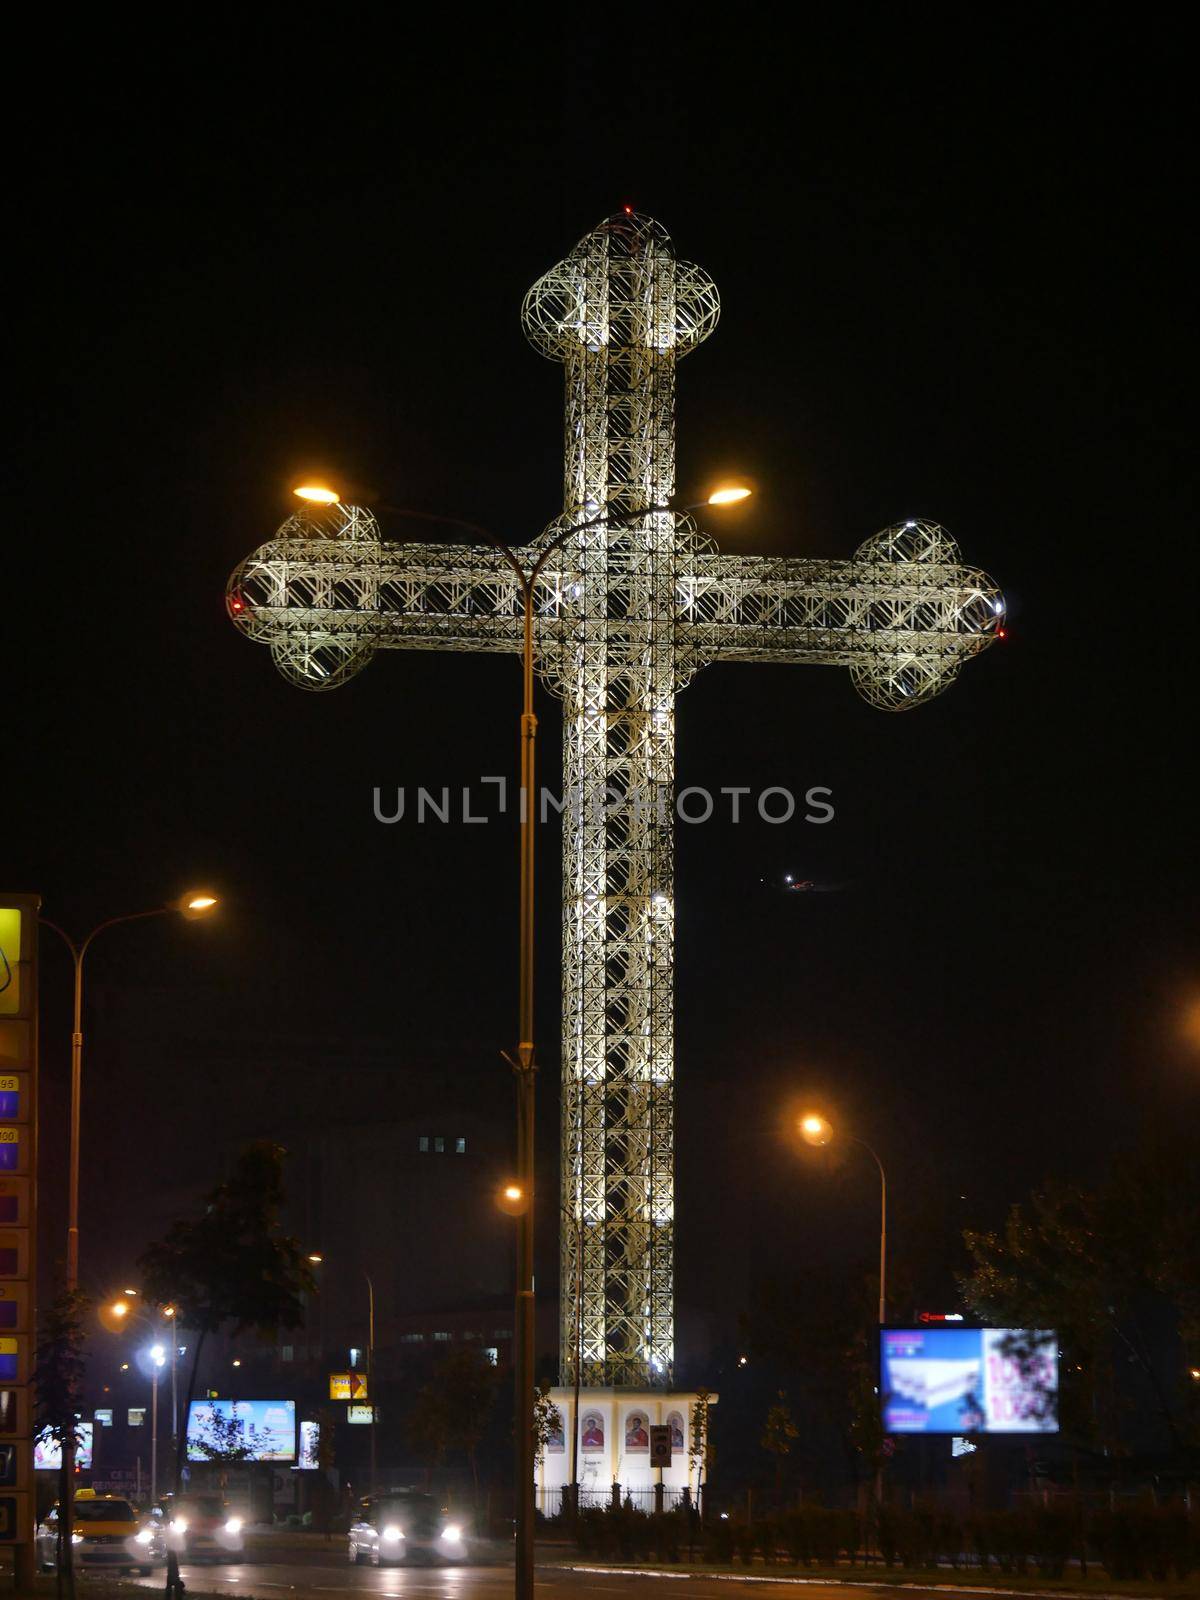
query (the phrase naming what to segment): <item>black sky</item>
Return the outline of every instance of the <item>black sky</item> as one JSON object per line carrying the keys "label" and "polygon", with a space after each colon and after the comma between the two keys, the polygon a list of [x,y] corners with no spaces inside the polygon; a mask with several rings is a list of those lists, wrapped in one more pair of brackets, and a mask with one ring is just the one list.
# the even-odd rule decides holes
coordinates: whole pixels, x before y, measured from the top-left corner
{"label": "black sky", "polygon": [[[293,476],[316,466],[402,502],[477,518],[520,540],[561,507],[561,374],[524,343],[517,312],[526,286],[601,218],[627,201],[659,218],[721,288],[720,328],[679,370],[679,483],[739,468],[762,486],[746,511],[710,529],[727,549],[846,556],[870,533],[908,514],[937,518],[1007,592],[1011,633],[929,708],[892,718],[860,703],[844,672],[763,667],[708,668],[679,703],[679,783],[830,786],[835,824],[680,828],[678,881],[680,1170],[685,1290],[703,1302],[756,1220],[795,1259],[871,1190],[829,1192],[780,1143],[782,1108],[819,1091],[895,1161],[898,1191],[960,1195],[987,1216],[1050,1169],[1086,1178],[1146,1121],[1194,1118],[1198,1063],[1179,1026],[1197,984],[1190,680],[1196,555],[1183,478],[1192,304],[1180,43],[1161,22],[1106,35],[1014,19],[959,33],[834,31],[783,40],[765,9],[707,48],[675,49],[676,12],[650,8],[630,28],[530,45],[504,29],[470,43],[465,16],[402,44],[360,33],[148,41],[129,32],[47,43],[27,86],[17,205],[18,470],[3,569],[6,815],[0,884],[42,891],[48,913],[76,928],[207,880],[228,900],[219,926],[117,932],[94,960],[98,985],[173,987],[186,1031],[393,1039],[397,1066],[489,1083],[512,1033],[515,840],[499,828],[380,827],[371,816],[371,785],[456,785],[513,767],[517,666],[507,659],[386,654],[334,696],[302,696],[225,620],[225,576],[282,521]],[[545,839],[541,962],[543,1123],[553,1150],[557,991],[556,840]],[[121,1081],[122,1104],[146,1141],[170,1125],[172,1062],[150,1082]],[[65,975],[47,951],[46,1075],[65,1071]],[[768,887],[785,872],[848,886],[836,895],[786,896]],[[105,1203],[136,1216],[142,1179],[132,1158]],[[547,699],[545,773],[556,769],[557,721]],[[234,1093],[215,1119],[236,1134],[244,1114]],[[107,1095],[99,1038],[90,1105]]]}

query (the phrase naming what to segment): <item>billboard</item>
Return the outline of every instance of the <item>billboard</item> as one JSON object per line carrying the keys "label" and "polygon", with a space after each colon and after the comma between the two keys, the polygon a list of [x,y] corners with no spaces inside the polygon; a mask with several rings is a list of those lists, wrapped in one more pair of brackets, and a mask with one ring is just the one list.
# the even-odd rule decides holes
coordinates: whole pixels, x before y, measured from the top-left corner
{"label": "billboard", "polygon": [[320,1465],[320,1424],[315,1421],[304,1420],[299,1423],[299,1458],[298,1465],[300,1469],[317,1470]]}
{"label": "billboard", "polygon": [[194,1462],[210,1460],[273,1461],[293,1462],[296,1457],[296,1431],[295,1400],[240,1400],[214,1399],[191,1402],[187,1427],[187,1460]]}
{"label": "billboard", "polygon": [[[44,1429],[34,1439],[34,1466],[36,1470],[60,1470],[62,1465],[62,1446]],[[93,1447],[93,1423],[80,1421],[76,1429],[77,1442],[75,1460],[77,1467],[84,1471],[92,1467]]]}
{"label": "billboard", "polygon": [[1058,1352],[1056,1335],[1053,1331],[929,1326],[916,1329],[880,1329],[880,1384],[885,1432],[966,1435],[973,1433],[1057,1433]]}

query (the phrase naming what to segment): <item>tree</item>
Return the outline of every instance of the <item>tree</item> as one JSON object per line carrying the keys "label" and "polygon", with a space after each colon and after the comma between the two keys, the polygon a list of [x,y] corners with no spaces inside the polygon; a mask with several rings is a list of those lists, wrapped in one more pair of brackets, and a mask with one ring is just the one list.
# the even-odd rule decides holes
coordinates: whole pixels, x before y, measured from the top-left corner
{"label": "tree", "polygon": [[1194,1176],[1199,1153],[1194,1133],[1160,1140],[1114,1165],[1105,1181],[1093,1191],[1053,1183],[1011,1208],[1002,1231],[965,1231],[972,1266],[960,1283],[968,1304],[983,1320],[1014,1328],[1054,1331],[1063,1356],[1058,1410],[1061,1429],[1079,1445],[1121,1455],[1133,1446],[1129,1417],[1156,1413],[1170,1454],[1184,1460],[1200,1448],[1200,1410],[1189,1368],[1200,1365],[1200,1201]]}
{"label": "tree", "polygon": [[538,1384],[535,1391],[533,1424],[535,1440],[535,1457],[537,1464],[541,1464],[548,1446],[556,1438],[562,1438],[563,1421],[557,1406],[551,1398],[551,1383],[545,1380]]}
{"label": "tree", "polygon": [[194,1431],[189,1440],[189,1450],[207,1461],[242,1462],[258,1459],[268,1442],[268,1434],[250,1424],[245,1426],[237,1415],[237,1402],[233,1401],[229,1415],[215,1409]]}
{"label": "tree", "polygon": [[440,1464],[448,1450],[462,1450],[472,1473],[477,1505],[479,1492],[477,1452],[494,1405],[498,1380],[497,1370],[477,1346],[463,1345],[449,1354],[418,1393],[409,1424],[414,1443],[427,1460],[429,1471]]}
{"label": "tree", "polygon": [[713,1455],[709,1433],[711,1392],[705,1389],[699,1389],[691,1410],[691,1436],[688,1452],[690,1471],[694,1470],[696,1477],[696,1499],[700,1502],[706,1471],[711,1466]]}
{"label": "tree", "polygon": [[75,1596],[72,1533],[74,1485],[73,1476],[85,1368],[83,1318],[87,1302],[79,1291],[60,1287],[44,1317],[35,1354],[34,1376],[35,1396],[35,1432],[56,1441],[61,1453],[57,1562],[57,1592],[62,1595],[64,1575],[68,1594]]}
{"label": "tree", "polygon": [[[151,1304],[174,1304],[180,1324],[197,1330],[183,1415],[189,1417],[205,1337],[226,1328],[235,1335],[251,1331],[266,1338],[304,1323],[305,1297],[315,1292],[315,1280],[297,1241],[283,1233],[280,1218],[283,1201],[283,1148],[266,1141],[247,1146],[238,1156],[229,1177],[206,1195],[200,1216],[175,1221],[162,1239],[149,1246],[140,1259],[144,1294]],[[168,1552],[167,1594],[182,1595],[176,1552]],[[176,1453],[174,1487],[178,1493],[187,1431],[184,1426]]]}
{"label": "tree", "polygon": [[805,1426],[804,1442],[806,1463],[816,1472],[829,1465],[831,1436],[840,1440],[856,1479],[866,1467],[874,1474],[880,1463],[883,1437],[877,1393],[877,1278],[854,1271],[812,1268],[803,1280],[787,1281],[769,1277],[755,1287],[749,1311],[742,1316],[743,1335],[752,1355],[789,1375],[791,1392],[799,1391]]}
{"label": "tree", "polygon": [[776,1489],[781,1488],[784,1463],[800,1433],[788,1403],[787,1392],[781,1389],[777,1393],[777,1398],[768,1410],[761,1442],[763,1448],[776,1458]]}

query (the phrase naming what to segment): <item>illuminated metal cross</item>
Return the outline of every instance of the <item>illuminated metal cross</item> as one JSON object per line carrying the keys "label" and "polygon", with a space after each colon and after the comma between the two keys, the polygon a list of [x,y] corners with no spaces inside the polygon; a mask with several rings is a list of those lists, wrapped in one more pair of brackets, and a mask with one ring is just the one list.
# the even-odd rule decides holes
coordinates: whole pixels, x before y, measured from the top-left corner
{"label": "illuminated metal cross", "polygon": [[[673,1377],[674,1135],[673,940],[674,707],[676,694],[700,666],[715,659],[843,665],[871,704],[898,711],[932,698],[1002,630],[1003,602],[990,578],[964,565],[945,531],[923,520],[897,524],[867,540],[849,562],[722,555],[688,515],[660,509],[673,495],[675,362],[709,336],[720,312],[716,286],[702,269],[675,258],[666,230],[648,217],[620,214],[600,224],[530,290],[522,311],[530,342],[566,367],[565,508],[529,552],[566,526],[590,522],[550,558],[536,588],[538,670],[564,702],[562,1180],[564,1209],[583,1236],[562,1238],[562,1381],[573,1381],[577,1298],[581,1296],[582,1379],[589,1385],[668,1387]],[[522,599],[513,571],[493,549],[383,542],[370,511],[339,504],[297,512],[231,576],[229,614],[249,637],[269,643],[279,671],[302,688],[323,691],[347,680],[380,648],[520,651]]]}

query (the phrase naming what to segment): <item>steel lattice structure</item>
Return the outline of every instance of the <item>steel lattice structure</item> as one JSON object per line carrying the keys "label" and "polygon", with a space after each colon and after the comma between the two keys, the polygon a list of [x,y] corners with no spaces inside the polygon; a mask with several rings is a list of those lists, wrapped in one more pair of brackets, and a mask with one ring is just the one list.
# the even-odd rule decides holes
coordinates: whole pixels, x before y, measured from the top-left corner
{"label": "steel lattice structure", "polygon": [[[700,268],[675,258],[666,230],[647,216],[620,214],[600,224],[528,292],[522,312],[527,335],[538,350],[566,367],[564,512],[525,553],[567,526],[590,522],[550,558],[536,589],[538,669],[564,702],[562,1176],[563,1207],[581,1233],[582,1282],[577,1281],[575,1233],[562,1236],[562,1382],[573,1382],[577,1296],[582,1296],[582,1378],[588,1385],[670,1386],[673,1372],[674,1093],[673,946],[674,701],[696,668],[713,660],[845,665],[859,691],[878,708],[907,709],[933,697],[996,636],[1003,619],[1003,598],[988,576],[965,565],[946,531],[924,520],[899,523],[868,539],[848,562],[724,556],[687,515],[660,509],[673,494],[675,362],[709,336],[720,312],[716,287]],[[233,621],[252,638],[269,643],[279,671],[299,687],[322,691],[348,680],[380,648],[520,651],[522,602],[512,569],[490,547],[385,543],[370,511],[340,504],[298,511],[231,576],[227,602]]]}

